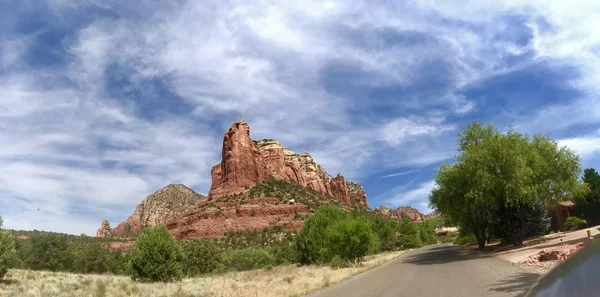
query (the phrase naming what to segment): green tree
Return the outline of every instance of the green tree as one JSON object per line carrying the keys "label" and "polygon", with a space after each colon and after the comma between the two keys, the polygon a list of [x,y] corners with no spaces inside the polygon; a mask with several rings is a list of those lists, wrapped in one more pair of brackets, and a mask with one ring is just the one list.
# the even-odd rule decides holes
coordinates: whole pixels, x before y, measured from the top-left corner
{"label": "green tree", "polygon": [[339,208],[331,206],[326,206],[320,208],[311,216],[305,221],[302,229],[296,236],[295,245],[298,252],[298,259],[301,264],[319,263],[320,264],[328,263],[331,259],[331,252],[325,241],[327,234],[327,228],[337,222],[348,219],[348,214]]}
{"label": "green tree", "polygon": [[[496,130],[490,125],[484,127],[480,122],[475,122],[458,135],[458,152],[453,165],[443,164],[436,177],[436,187],[430,196],[431,205],[456,224],[472,233],[477,239],[479,247],[483,249],[489,230],[490,224],[495,222],[498,231],[515,245],[521,245],[525,234],[523,230],[528,228],[522,217],[512,215],[516,208],[526,212],[539,203],[546,209],[554,206],[555,202],[585,194],[585,186],[579,182],[577,177],[580,172],[579,158],[570,150],[565,147],[559,147],[556,142],[544,135],[525,136],[511,128],[505,133]],[[494,221],[498,217],[503,219]]]}
{"label": "green tree", "polygon": [[423,242],[421,241],[421,237],[419,233],[419,228],[416,223],[412,222],[408,217],[404,217],[400,222],[398,228],[400,235],[398,239],[398,245],[402,248],[406,249],[411,248],[418,248],[423,246]]}
{"label": "green tree", "polygon": [[86,273],[105,273],[109,271],[111,267],[110,266],[109,252],[102,248],[99,243],[95,242],[87,245],[75,250],[72,254],[74,256],[73,271],[77,272]]}
{"label": "green tree", "polygon": [[15,242],[13,236],[8,232],[3,229],[3,220],[0,216],[0,279],[2,279],[6,274],[8,270],[12,265],[16,257]]}
{"label": "green tree", "polygon": [[589,225],[596,225],[600,224],[600,174],[596,170],[592,168],[584,169],[583,182],[587,184],[590,190],[585,196],[576,203],[575,207],[574,212],[581,216],[586,220]]}
{"label": "green tree", "polygon": [[73,249],[66,235],[62,234],[57,234],[46,232],[42,232],[34,236],[31,236],[27,241],[24,254],[25,258],[24,261],[29,268],[36,270],[65,271],[71,270],[73,265]]}
{"label": "green tree", "polygon": [[215,242],[205,239],[199,239],[186,242],[183,243],[183,257],[182,264],[184,272],[187,276],[194,276],[213,272],[217,270],[220,264],[220,251]]}
{"label": "green tree", "polygon": [[377,251],[379,247],[379,241],[376,233],[373,231],[369,222],[364,216],[359,216],[336,222],[328,227],[326,231],[326,237],[325,241],[327,244],[331,253],[331,259],[337,256],[356,265],[360,264],[366,255]]}
{"label": "green tree", "polygon": [[378,238],[379,244],[379,251],[388,251],[393,250],[396,246],[396,242],[397,240],[395,235],[397,222],[393,220],[386,218],[382,217],[381,215],[370,213],[364,211],[360,211],[356,216],[362,216],[368,219],[370,223],[372,229],[376,234]]}
{"label": "green tree", "polygon": [[435,232],[435,227],[438,222],[433,219],[427,219],[422,222],[417,224],[418,228],[419,234],[420,239],[423,245],[427,245],[436,243],[437,241],[436,235]]}
{"label": "green tree", "polygon": [[145,282],[167,282],[181,279],[182,273],[182,268],[181,264],[182,252],[181,246],[174,240],[168,230],[163,226],[159,226],[150,230],[144,230],[137,239],[135,246],[128,254],[128,266],[130,274],[133,280]]}

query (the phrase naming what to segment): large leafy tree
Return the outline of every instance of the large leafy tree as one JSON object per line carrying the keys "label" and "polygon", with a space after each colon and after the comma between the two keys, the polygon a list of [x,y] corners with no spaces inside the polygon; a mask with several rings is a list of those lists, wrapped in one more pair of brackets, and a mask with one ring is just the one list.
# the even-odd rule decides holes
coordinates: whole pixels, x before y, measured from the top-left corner
{"label": "large leafy tree", "polygon": [[430,204],[444,215],[464,229],[469,230],[477,239],[479,247],[483,249],[491,222],[502,236],[509,239],[514,245],[521,245],[530,221],[536,221],[524,215],[514,215],[515,211],[522,213],[536,211],[536,205],[540,204],[546,209],[553,206],[558,201],[583,194],[586,187],[577,179],[580,172],[579,158],[571,150],[560,146],[547,136],[537,134],[532,136],[522,134],[511,128],[505,134],[497,130],[490,125],[486,126],[476,121],[458,135],[458,152],[453,165],[443,164],[436,178],[436,186],[430,197]]}
{"label": "large leafy tree", "polygon": [[16,257],[15,244],[13,236],[2,228],[3,222],[2,218],[0,216],[0,279],[2,279],[5,275],[8,270],[8,268],[12,266],[12,264]]}
{"label": "large leafy tree", "polygon": [[575,211],[580,215],[584,217],[589,225],[596,225],[600,224],[600,175],[594,168],[589,168],[584,170],[583,180],[590,190],[585,197],[576,203]]}

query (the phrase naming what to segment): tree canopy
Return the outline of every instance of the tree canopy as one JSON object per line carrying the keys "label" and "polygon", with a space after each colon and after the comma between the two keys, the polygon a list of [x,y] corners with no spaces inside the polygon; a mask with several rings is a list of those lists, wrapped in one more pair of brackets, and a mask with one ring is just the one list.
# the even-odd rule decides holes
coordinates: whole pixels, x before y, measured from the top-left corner
{"label": "tree canopy", "polygon": [[522,244],[523,238],[526,234],[525,230],[531,229],[528,222],[536,222],[540,220],[513,214],[521,212],[531,213],[537,211],[540,205],[544,210],[554,206],[556,202],[582,195],[586,192],[586,187],[577,179],[581,170],[579,157],[566,147],[559,147],[557,143],[548,136],[537,134],[533,135],[521,134],[511,127],[504,134],[490,125],[485,126],[479,122],[474,122],[458,135],[458,150],[454,164],[443,164],[436,177],[436,186],[430,196],[430,204],[446,217],[461,227],[470,231],[477,239],[480,248],[484,247],[491,223],[495,222],[497,233],[517,245]]}
{"label": "tree canopy", "polygon": [[3,220],[0,216],[0,280],[4,277],[9,268],[11,267],[16,255],[14,239],[10,233],[6,232],[3,228]]}

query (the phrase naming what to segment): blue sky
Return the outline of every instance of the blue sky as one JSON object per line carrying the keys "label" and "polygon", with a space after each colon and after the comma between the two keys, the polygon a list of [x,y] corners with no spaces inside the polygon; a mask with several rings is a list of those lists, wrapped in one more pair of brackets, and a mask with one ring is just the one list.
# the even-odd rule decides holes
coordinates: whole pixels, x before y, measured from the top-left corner
{"label": "blue sky", "polygon": [[170,183],[183,183],[206,195],[210,184],[210,167],[220,161],[222,134],[239,118],[249,122],[253,139],[276,138],[296,152],[307,151],[333,175],[339,173],[364,185],[371,206],[413,206],[425,212],[436,169],[454,157],[456,132],[475,119],[506,129],[510,124],[525,133],[548,133],[580,154],[584,168],[600,166],[600,34],[600,6],[592,1],[496,1],[484,4],[479,1],[353,1],[263,1],[259,3],[219,1],[8,1],[0,2],[0,204],[0,213],[7,228],[94,234],[103,218],[115,223],[126,219],[143,197]]}

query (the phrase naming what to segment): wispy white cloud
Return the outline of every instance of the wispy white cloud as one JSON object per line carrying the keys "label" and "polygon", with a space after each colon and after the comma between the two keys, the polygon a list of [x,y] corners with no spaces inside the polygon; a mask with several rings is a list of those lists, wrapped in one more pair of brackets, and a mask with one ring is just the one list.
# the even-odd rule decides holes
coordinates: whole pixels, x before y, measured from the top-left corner
{"label": "wispy white cloud", "polygon": [[[452,157],[458,118],[471,115],[481,106],[460,92],[464,87],[528,66],[532,59],[507,64],[505,60],[534,52],[535,60],[574,65],[582,75],[571,83],[585,95],[571,102],[547,106],[518,119],[517,126],[566,128],[578,123],[599,123],[600,108],[593,95],[599,84],[597,7],[592,1],[568,6],[559,1],[499,1],[483,4],[477,1],[412,2],[330,1],[271,2],[183,1],[181,5],[145,3],[50,1],[51,19],[70,28],[68,15],[83,14],[91,7],[119,11],[119,18],[98,16],[80,28],[74,23],[75,33],[58,42],[69,62],[54,69],[30,67],[23,54],[38,46],[31,36],[4,37],[0,42],[0,166],[5,169],[0,178],[0,191],[13,208],[28,214],[43,205],[36,220],[7,216],[6,225],[13,228],[45,228],[52,217],[59,221],[80,220],[73,229],[51,226],[74,233],[95,231],[91,228],[104,217],[122,221],[141,198],[169,182],[183,182],[204,193],[210,185],[210,167],[218,161],[222,133],[237,119],[249,121],[254,138],[277,138],[295,151],[308,151],[330,171],[355,179],[393,168],[431,165]],[[424,183],[412,190],[402,187],[374,199],[396,205],[423,203],[431,183]],[[370,109],[380,108],[377,96],[365,95],[366,100],[334,89],[333,76],[343,83],[341,88],[398,89],[398,94],[386,100],[385,117]],[[503,38],[514,30],[513,14],[520,17],[524,29],[531,32],[534,38],[525,44]],[[580,150],[584,156],[592,155],[595,139],[576,137],[562,141]],[[146,87],[153,80],[163,81],[166,91],[177,99],[168,99]],[[141,106],[152,108],[149,97],[155,97],[164,104],[153,108],[162,115],[154,118],[143,114]],[[82,203],[98,212],[86,218],[76,217],[75,208]],[[175,115],[160,109],[164,106],[184,104],[190,109]],[[128,82],[115,87],[110,74],[116,66],[127,70],[115,79]],[[126,15],[129,10],[139,12],[133,17]]]}
{"label": "wispy white cloud", "polygon": [[416,170],[411,170],[398,172],[390,174],[385,175],[380,177],[381,178],[387,178],[406,175],[413,173],[416,173],[420,171],[419,169],[414,169]]}
{"label": "wispy white cloud", "polygon": [[429,213],[431,210],[428,205],[428,198],[435,185],[435,181],[431,180],[432,181],[422,182],[415,187],[407,191],[408,186],[412,185],[412,182],[406,185],[402,185],[395,188],[390,191],[383,194],[378,197],[383,204],[392,207],[396,207],[409,205],[413,205],[422,212]]}
{"label": "wispy white cloud", "polygon": [[571,149],[583,158],[593,157],[596,154],[600,152],[600,134],[596,133],[596,134],[585,136],[563,139],[559,140],[558,143],[561,146],[565,146]]}

